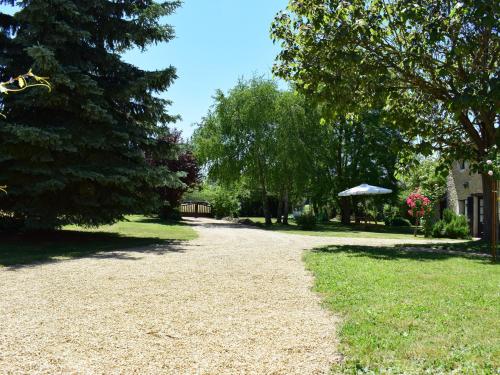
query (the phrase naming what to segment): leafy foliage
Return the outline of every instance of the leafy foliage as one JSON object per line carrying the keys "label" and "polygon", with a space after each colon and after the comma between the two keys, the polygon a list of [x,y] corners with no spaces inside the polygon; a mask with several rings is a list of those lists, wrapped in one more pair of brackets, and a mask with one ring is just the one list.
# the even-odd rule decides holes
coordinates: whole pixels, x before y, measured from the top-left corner
{"label": "leafy foliage", "polygon": [[180,3],[130,0],[111,2],[102,0],[87,2],[33,0],[21,3],[21,10],[13,16],[1,14],[0,40],[4,53],[0,61],[0,73],[2,77],[17,76],[31,66],[33,70],[51,78],[52,93],[48,95],[41,90],[31,90],[16,96],[5,95],[0,99],[8,120],[0,123],[0,184],[9,183],[9,194],[0,198],[0,210],[20,218],[26,226],[47,228],[69,223],[94,226],[119,220],[125,213],[153,211],[159,202],[156,192],[159,186],[174,186],[179,183],[177,175],[162,167],[154,167],[148,163],[145,156],[165,152],[156,140],[168,133],[167,125],[177,118],[167,113],[168,100],[158,98],[154,94],[165,91],[175,79],[175,69],[171,67],[153,72],[145,71],[123,61],[120,54],[133,47],[145,48],[152,43],[167,42],[174,36],[171,26],[160,24],[160,18],[173,12]]}
{"label": "leafy foliage", "polygon": [[294,219],[297,224],[301,229],[306,230],[312,230],[316,228],[318,220],[316,216],[312,211],[308,211],[300,214],[295,217]]}
{"label": "leafy foliage", "polygon": [[240,202],[246,195],[246,193],[239,184],[228,186],[210,183],[206,182],[206,181],[193,190],[186,193],[184,197],[185,201],[204,201],[210,203],[213,215],[219,219],[226,217],[236,217],[239,215],[241,206]]}
{"label": "leafy foliage", "polygon": [[184,144],[182,142],[181,132],[177,130],[173,130],[169,135],[161,137],[158,142],[162,147],[171,151],[160,156],[160,158],[150,157],[150,164],[156,167],[166,167],[169,171],[178,175],[180,183],[173,185],[162,186],[157,189],[161,200],[160,216],[165,219],[179,218],[178,208],[185,193],[200,184],[201,180],[201,173],[197,161],[192,152],[190,145]]}
{"label": "leafy foliage", "polygon": [[[474,165],[484,162],[484,157],[493,145],[500,144],[499,86],[500,31],[499,27],[500,7],[499,2],[481,0],[422,2],[417,0],[403,1],[290,0],[287,9],[277,15],[272,27],[272,38],[282,46],[274,70],[275,74],[291,82],[302,92],[322,104],[324,118],[340,118],[351,115],[356,116],[370,108],[384,108],[383,116],[405,135],[407,146],[418,146],[418,150],[428,155],[437,150],[448,164],[454,159],[467,159]],[[491,177],[483,171],[485,202],[485,224],[487,228],[491,220]]]}
{"label": "leafy foliage", "polygon": [[237,217],[239,212],[240,206],[239,198],[234,190],[225,188],[220,186],[218,186],[213,190],[213,194],[209,202],[211,203],[214,216],[217,218],[232,217]]}
{"label": "leafy foliage", "polygon": [[455,214],[452,210],[446,209],[443,213],[443,219],[436,222],[432,230],[432,235],[437,238],[442,237],[454,238],[463,239],[470,239],[470,231],[466,216]]}
{"label": "leafy foliage", "polygon": [[286,199],[304,185],[304,175],[306,171],[303,167],[307,162],[310,153],[306,149],[308,137],[304,137],[304,133],[309,134],[313,130],[304,124],[312,123],[306,115],[307,111],[301,100],[289,93],[279,92],[276,82],[256,77],[248,81],[241,80],[227,95],[220,91],[216,94],[214,106],[195,133],[194,140],[196,155],[203,164],[207,166],[210,178],[224,185],[243,183],[251,189],[259,191],[267,224],[271,222],[269,199],[273,193]]}
{"label": "leafy foliage", "polygon": [[447,186],[446,183],[446,176],[449,172],[448,167],[441,159],[432,157],[423,158],[419,156],[414,155],[412,163],[400,165],[397,175],[402,184],[402,193],[406,196],[417,190],[430,199],[433,204],[437,203],[445,195]]}
{"label": "leafy foliage", "polygon": [[300,206],[308,199],[317,213],[324,211],[325,206],[339,205],[338,192],[363,182],[386,186],[398,190],[394,176],[401,136],[386,124],[379,110],[365,111],[362,116],[339,119],[338,121],[321,121],[320,110],[301,95],[279,91],[275,82],[255,78],[249,81],[242,81],[226,95],[219,91],[216,97],[214,108],[206,117],[195,134],[194,141],[197,158],[208,167],[209,178],[224,184],[230,184],[240,181],[251,191],[259,191],[264,209],[270,222],[269,200],[272,195],[278,199],[278,218],[282,215],[286,224],[289,203]]}

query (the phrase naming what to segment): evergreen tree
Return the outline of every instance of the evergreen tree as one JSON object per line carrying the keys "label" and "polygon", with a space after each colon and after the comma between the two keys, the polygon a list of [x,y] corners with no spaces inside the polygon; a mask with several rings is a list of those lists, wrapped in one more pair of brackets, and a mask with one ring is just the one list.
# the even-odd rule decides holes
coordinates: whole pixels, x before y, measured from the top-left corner
{"label": "evergreen tree", "polygon": [[[160,186],[174,186],[179,182],[177,173],[170,172],[167,167],[150,165],[144,156],[161,154],[162,158],[175,157],[176,149],[156,141],[160,137],[168,134],[168,124],[177,119],[165,111],[170,102],[154,95],[165,91],[176,77],[173,66],[157,71],[144,71],[122,60],[121,54],[132,48],[144,49],[151,44],[170,41],[175,34],[170,26],[160,24],[160,18],[171,14],[180,4],[175,1],[158,3],[152,0],[125,0],[121,1],[95,0],[25,0],[20,3],[21,10],[12,17],[4,14],[0,16],[0,42],[4,58],[0,61],[2,77],[11,77],[31,68],[38,74],[51,77],[52,93],[35,89],[20,95],[4,97],[2,103],[7,120],[0,122],[0,185],[9,185],[9,194],[0,198],[0,210],[15,216],[27,226],[38,227],[54,227],[67,223],[94,225],[113,222],[127,213],[152,210],[158,201],[156,189]],[[5,5],[12,1],[0,0]]]}

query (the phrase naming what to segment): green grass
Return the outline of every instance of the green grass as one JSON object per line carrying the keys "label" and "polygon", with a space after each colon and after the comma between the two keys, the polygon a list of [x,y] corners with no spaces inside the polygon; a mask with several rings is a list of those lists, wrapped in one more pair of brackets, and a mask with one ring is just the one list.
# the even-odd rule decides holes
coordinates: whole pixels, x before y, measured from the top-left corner
{"label": "green grass", "polygon": [[6,235],[0,235],[0,266],[26,265],[35,262],[43,262],[66,258],[72,258],[86,256],[105,251],[111,251],[162,243],[166,244],[173,241],[182,240],[188,240],[196,238],[196,232],[188,226],[181,223],[171,223],[163,222],[155,218],[136,215],[127,216],[127,220],[112,225],[91,229],[74,226],[67,226],[62,230],[46,233]]}
{"label": "green grass", "polygon": [[[288,226],[274,223],[271,227],[263,227],[263,228],[291,234],[297,234],[314,236],[337,237],[366,238],[406,239],[425,239],[421,234],[415,238],[413,234],[413,228],[407,227],[388,227],[383,224],[379,224],[369,223],[366,227],[364,224],[358,225],[344,225],[338,222],[321,223],[317,225],[317,228],[313,230],[304,230],[298,227],[294,221],[290,220]],[[249,217],[254,223],[264,224],[265,219],[261,217]]]}
{"label": "green grass", "polygon": [[344,363],[334,368],[333,373],[354,373],[441,374],[455,373],[474,374],[497,374],[500,369],[500,321],[497,316],[500,309],[500,265],[491,263],[489,258],[405,251],[404,247],[394,248],[350,246],[330,246],[307,253],[305,259],[307,266],[315,275],[315,290],[323,295],[326,306],[342,317],[339,333],[341,344],[340,350],[345,356]]}
{"label": "green grass", "polygon": [[[437,250],[438,252],[443,251],[458,252],[473,253],[486,254],[490,255],[492,250],[490,242],[483,240],[473,240],[471,241],[462,242],[446,243],[447,242],[432,244],[419,244],[418,248],[424,249],[428,249]],[[497,244],[497,253],[498,255],[500,247]]]}

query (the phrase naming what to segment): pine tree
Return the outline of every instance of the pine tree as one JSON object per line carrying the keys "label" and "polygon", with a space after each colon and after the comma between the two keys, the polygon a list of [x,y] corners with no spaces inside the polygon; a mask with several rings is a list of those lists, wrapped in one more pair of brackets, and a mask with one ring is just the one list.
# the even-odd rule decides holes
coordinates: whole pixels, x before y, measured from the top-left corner
{"label": "pine tree", "polygon": [[[55,227],[68,223],[97,225],[116,221],[128,213],[152,211],[158,202],[156,191],[159,186],[175,186],[178,182],[178,175],[164,167],[156,167],[147,162],[145,155],[161,154],[163,158],[174,157],[176,150],[171,147],[161,149],[162,145],[157,139],[168,134],[168,124],[177,119],[166,112],[170,101],[155,96],[167,89],[176,77],[175,69],[171,66],[159,71],[145,71],[122,60],[121,55],[131,48],[145,49],[148,45],[171,40],[174,35],[172,27],[160,24],[160,18],[171,14],[180,4],[176,1],[158,3],[152,0],[25,0],[21,2],[21,10],[12,17],[0,15],[1,50],[9,58],[0,60],[1,74],[7,78],[32,68],[37,74],[50,77],[52,93],[34,89],[21,95],[2,97],[6,120],[0,122],[0,185],[8,185],[8,195],[0,196],[0,211],[13,215],[29,227]],[[0,4],[12,1],[0,0]],[[15,34],[9,31],[14,26]]]}

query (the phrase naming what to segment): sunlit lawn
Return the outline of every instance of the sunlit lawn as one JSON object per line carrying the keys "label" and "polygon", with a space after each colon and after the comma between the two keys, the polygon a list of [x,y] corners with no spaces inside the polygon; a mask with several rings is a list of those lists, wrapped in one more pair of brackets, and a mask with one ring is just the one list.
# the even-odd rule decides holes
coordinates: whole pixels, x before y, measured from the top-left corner
{"label": "sunlit lawn", "polygon": [[38,261],[48,261],[59,258],[71,258],[89,255],[102,251],[110,251],[143,246],[181,240],[188,240],[196,238],[196,232],[190,227],[181,223],[163,222],[155,218],[137,215],[127,216],[127,220],[111,225],[90,229],[74,226],[68,226],[61,230],[49,233],[45,233],[17,235],[0,235],[0,266],[9,266],[19,264],[27,264]]}
{"label": "sunlit lawn", "polygon": [[307,266],[315,275],[315,290],[323,296],[325,305],[342,318],[339,334],[341,342],[340,350],[345,356],[344,364],[333,369],[333,373],[414,374],[497,374],[500,369],[500,322],[498,315],[500,308],[500,264],[495,265],[487,258],[413,252],[407,252],[402,248],[365,247],[355,246],[331,246],[307,253],[305,259]]}

